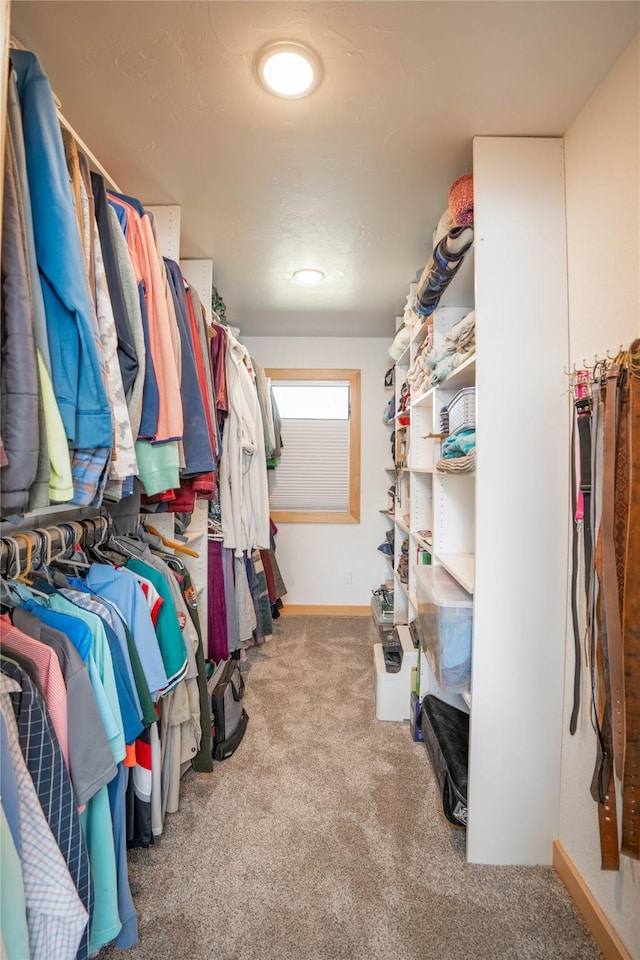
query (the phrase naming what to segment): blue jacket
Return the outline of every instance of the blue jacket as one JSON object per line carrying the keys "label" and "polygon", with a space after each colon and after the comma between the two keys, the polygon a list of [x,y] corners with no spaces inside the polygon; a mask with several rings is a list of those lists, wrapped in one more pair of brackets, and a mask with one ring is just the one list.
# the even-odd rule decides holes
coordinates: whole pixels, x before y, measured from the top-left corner
{"label": "blue jacket", "polygon": [[33,53],[11,50],[11,59],[16,72],[19,99],[21,104],[26,158],[32,209],[37,261],[42,284],[52,369],[52,382],[68,440],[74,449],[88,449],[112,446],[112,418],[106,390],[101,373],[96,342],[96,325],[58,119],[49,81]]}

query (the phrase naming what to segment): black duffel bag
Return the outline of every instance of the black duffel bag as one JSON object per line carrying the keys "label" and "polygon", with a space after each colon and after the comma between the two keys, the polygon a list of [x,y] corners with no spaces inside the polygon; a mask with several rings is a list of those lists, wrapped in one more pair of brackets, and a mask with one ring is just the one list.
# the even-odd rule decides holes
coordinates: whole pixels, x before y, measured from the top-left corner
{"label": "black duffel bag", "polygon": [[426,695],[422,703],[420,718],[420,725],[425,745],[439,785],[441,790],[444,814],[448,821],[456,826],[466,827],[467,819],[467,798],[469,731],[469,717],[467,713],[456,708],[432,695]]}
{"label": "black duffel bag", "polygon": [[237,660],[229,660],[214,673],[207,683],[210,702],[212,736],[212,756],[214,760],[221,761],[231,756],[242,741],[249,718],[241,702],[244,692],[244,682]]}

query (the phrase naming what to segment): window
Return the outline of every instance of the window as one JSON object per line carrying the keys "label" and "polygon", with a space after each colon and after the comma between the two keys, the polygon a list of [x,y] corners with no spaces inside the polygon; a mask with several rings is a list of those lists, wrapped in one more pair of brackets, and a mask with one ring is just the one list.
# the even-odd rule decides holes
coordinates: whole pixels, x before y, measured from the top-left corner
{"label": "window", "polygon": [[360,371],[347,369],[328,370],[273,369],[267,371],[282,423],[282,454],[275,469],[269,471],[269,488],[271,512],[275,522],[334,523],[360,523]]}

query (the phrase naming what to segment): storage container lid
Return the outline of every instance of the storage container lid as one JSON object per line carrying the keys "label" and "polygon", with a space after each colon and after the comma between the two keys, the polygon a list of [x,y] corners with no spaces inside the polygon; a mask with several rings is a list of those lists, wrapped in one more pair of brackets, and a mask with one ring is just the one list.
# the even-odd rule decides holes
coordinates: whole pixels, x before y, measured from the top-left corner
{"label": "storage container lid", "polygon": [[450,402],[447,406],[447,409],[449,409],[457,403],[468,397],[475,395],[476,387],[474,386],[469,387],[461,388],[454,396]]}
{"label": "storage container lid", "polygon": [[471,608],[473,604],[473,598],[442,566],[415,565],[415,571],[418,602],[434,603],[439,606],[452,607],[464,607]]}

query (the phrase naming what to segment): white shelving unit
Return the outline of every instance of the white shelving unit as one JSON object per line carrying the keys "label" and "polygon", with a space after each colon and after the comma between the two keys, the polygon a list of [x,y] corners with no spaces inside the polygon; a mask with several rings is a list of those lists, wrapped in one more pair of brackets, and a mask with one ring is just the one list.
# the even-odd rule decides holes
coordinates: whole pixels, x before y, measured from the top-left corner
{"label": "white shelving unit", "polygon": [[[408,588],[396,590],[395,622],[410,622],[416,617],[416,556],[420,548],[430,550],[433,564],[442,566],[474,598],[471,692],[463,694],[440,691],[422,650],[419,657],[420,697],[432,692],[470,713],[467,855],[469,862],[505,864],[550,864],[558,824],[567,558],[566,521],[561,505],[568,500],[568,435],[563,368],[567,365],[567,299],[563,144],[560,138],[478,138],[474,139],[474,246],[431,319],[436,343],[475,305],[477,350],[441,383],[411,398],[408,438],[408,478],[400,481],[408,489],[410,559]],[[476,472],[469,474],[438,474],[440,411],[461,388],[476,386]],[[418,330],[396,368],[396,397],[426,333],[426,325]],[[396,518],[396,554],[406,526],[401,515]]]}

